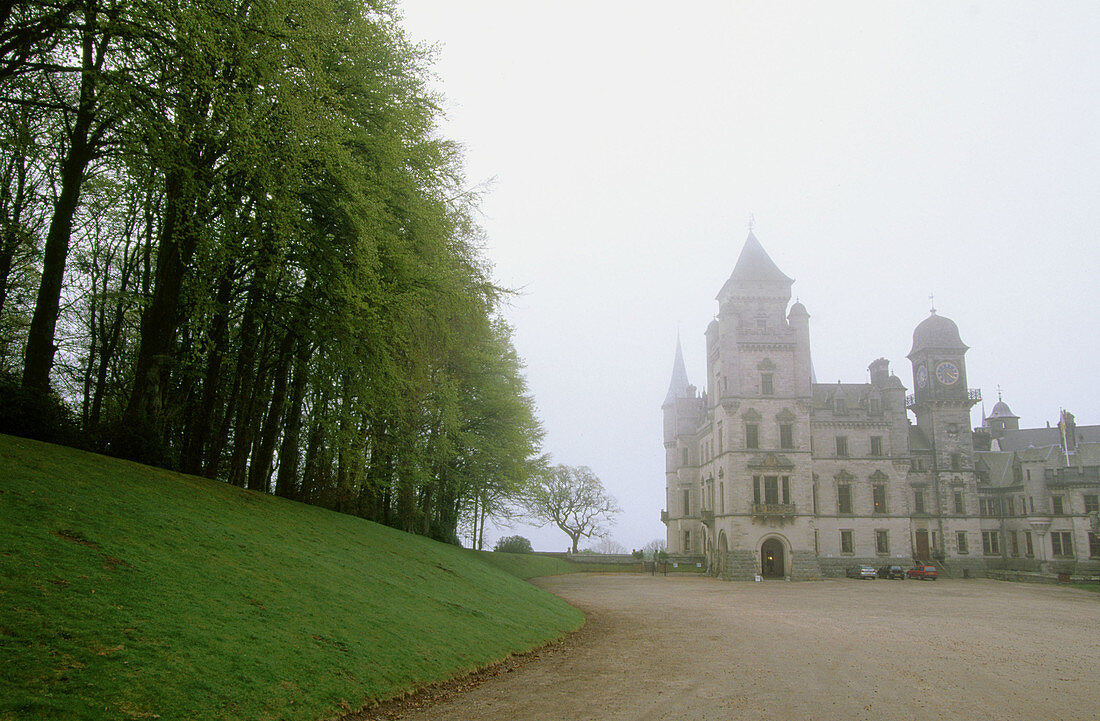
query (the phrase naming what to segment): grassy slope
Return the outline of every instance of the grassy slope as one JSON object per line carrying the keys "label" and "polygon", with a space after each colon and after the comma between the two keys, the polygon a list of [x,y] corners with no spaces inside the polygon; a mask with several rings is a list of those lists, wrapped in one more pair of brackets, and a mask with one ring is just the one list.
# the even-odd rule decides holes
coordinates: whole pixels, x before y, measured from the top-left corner
{"label": "grassy slope", "polygon": [[[0,718],[316,719],[501,659],[513,651],[526,650],[580,626],[581,614],[556,598],[483,561],[483,556],[350,517],[201,479],[0,434]],[[521,576],[544,572],[518,565]]]}

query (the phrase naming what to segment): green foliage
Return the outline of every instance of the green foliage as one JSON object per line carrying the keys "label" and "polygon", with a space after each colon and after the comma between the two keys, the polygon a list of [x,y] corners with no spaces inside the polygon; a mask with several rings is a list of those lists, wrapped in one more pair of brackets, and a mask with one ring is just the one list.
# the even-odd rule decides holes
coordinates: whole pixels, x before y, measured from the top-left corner
{"label": "green foliage", "polygon": [[500,538],[492,549],[496,552],[513,553],[532,553],[533,549],[529,539],[519,535],[515,535]]}
{"label": "green foliage", "polygon": [[[0,272],[10,254],[15,270],[0,277],[0,368],[29,346],[23,377],[49,381],[74,410],[82,430],[95,435],[111,453],[313,503],[455,544],[461,531],[479,539],[486,519],[507,513],[517,492],[538,467],[541,431],[499,303],[507,293],[493,283],[474,218],[478,196],[466,187],[457,145],[438,137],[439,99],[428,90],[429,54],[406,38],[394,3],[291,0],[254,4],[89,0],[56,8],[69,22],[54,22],[31,8],[0,20],[0,28],[38,39],[0,68],[14,90],[0,99],[0,145],[13,156],[0,175]],[[65,208],[54,203],[46,181],[64,167]],[[37,302],[24,290],[28,265],[44,279]],[[32,342],[24,325],[32,315],[39,318]],[[35,249],[49,245],[48,260],[36,259]],[[19,180],[29,191],[13,205]],[[49,293],[47,278],[68,284]],[[48,102],[28,102],[49,90]],[[46,320],[57,314],[58,333]]]}
{"label": "green foliage", "polygon": [[558,599],[516,578],[578,569],[558,559],[473,552],[406,534],[360,519],[202,479],[7,436],[0,436],[0,666],[0,718],[73,719],[159,718],[164,719],[323,718],[478,667],[544,643],[580,626],[582,615]]}
{"label": "green foliage", "polygon": [[599,478],[588,467],[559,464],[534,476],[524,490],[523,503],[531,518],[545,525],[551,523],[567,534],[572,541],[572,553],[578,553],[579,538],[605,537],[617,514],[622,512],[614,498],[607,494]]}

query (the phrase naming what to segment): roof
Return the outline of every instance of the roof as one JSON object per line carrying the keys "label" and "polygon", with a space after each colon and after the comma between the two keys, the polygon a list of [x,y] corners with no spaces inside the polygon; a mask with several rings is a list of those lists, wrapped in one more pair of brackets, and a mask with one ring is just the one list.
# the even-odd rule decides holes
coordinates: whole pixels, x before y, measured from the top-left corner
{"label": "roof", "polygon": [[934,309],[930,316],[917,325],[913,333],[913,344],[909,355],[910,359],[918,350],[930,348],[941,349],[958,349],[965,350],[969,348],[961,341],[957,325],[950,319],[936,314]]}
{"label": "roof", "polygon": [[1004,402],[999,400],[993,407],[992,410],[987,419],[1000,418],[1018,418]]}
{"label": "roof", "polygon": [[1002,487],[1016,485],[1012,471],[1012,460],[1013,454],[1009,452],[987,451],[980,451],[975,453],[976,463],[983,463],[988,470],[988,485],[994,487]]}
{"label": "roof", "polygon": [[[1012,430],[1008,428],[998,440],[1001,451],[1008,451],[1055,446],[1062,447],[1061,429],[1054,427]],[[1100,426],[1076,426],[1077,443],[1100,443]]]}
{"label": "roof", "polygon": [[733,270],[716,297],[722,303],[728,298],[740,294],[756,295],[762,293],[770,296],[782,294],[789,298],[790,288],[794,281],[781,272],[752,232],[750,231]]}
{"label": "roof", "polygon": [[668,392],[664,401],[662,407],[673,402],[678,398],[686,397],[689,383],[683,358],[681,342],[678,335],[673,369]]}
{"label": "roof", "polygon": [[751,230],[750,231],[730,278],[731,280],[748,281],[769,281],[793,283],[792,279],[783,274],[769,256]]}

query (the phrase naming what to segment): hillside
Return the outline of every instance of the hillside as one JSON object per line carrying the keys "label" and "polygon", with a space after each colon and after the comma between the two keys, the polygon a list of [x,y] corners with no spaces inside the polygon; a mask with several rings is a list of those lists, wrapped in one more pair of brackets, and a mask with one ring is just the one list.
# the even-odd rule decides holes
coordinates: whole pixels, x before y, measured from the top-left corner
{"label": "hillside", "polygon": [[0,435],[0,718],[319,719],[499,660],[512,652],[529,649],[581,626],[582,614],[561,601],[482,559],[481,555],[351,517],[202,479],[51,445]]}

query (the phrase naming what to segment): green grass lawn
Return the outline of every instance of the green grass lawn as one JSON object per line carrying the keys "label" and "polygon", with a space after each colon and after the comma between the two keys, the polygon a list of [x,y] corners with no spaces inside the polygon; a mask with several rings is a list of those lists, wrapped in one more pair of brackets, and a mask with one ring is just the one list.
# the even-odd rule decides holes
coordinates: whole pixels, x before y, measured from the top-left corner
{"label": "green grass lawn", "polygon": [[477,554],[351,517],[205,480],[51,445],[0,435],[0,719],[322,719],[501,659],[559,637],[584,623],[580,612],[517,577],[582,569],[558,559],[508,559],[502,554]]}

